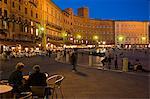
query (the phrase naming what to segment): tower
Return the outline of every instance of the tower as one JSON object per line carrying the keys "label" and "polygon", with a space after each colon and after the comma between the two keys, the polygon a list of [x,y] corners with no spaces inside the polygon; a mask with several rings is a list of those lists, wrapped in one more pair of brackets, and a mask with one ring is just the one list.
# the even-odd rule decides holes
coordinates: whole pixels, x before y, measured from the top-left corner
{"label": "tower", "polygon": [[78,8],[78,14],[77,12],[78,16],[82,17],[89,18],[89,11],[88,7],[80,7],[82,8]]}

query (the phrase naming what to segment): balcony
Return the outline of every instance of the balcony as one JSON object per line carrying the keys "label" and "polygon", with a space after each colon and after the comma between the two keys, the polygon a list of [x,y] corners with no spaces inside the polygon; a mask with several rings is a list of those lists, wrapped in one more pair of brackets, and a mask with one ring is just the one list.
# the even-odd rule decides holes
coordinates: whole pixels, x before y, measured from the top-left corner
{"label": "balcony", "polygon": [[8,33],[8,30],[6,29],[0,29],[0,34],[5,35],[9,34]]}
{"label": "balcony", "polygon": [[62,27],[53,23],[49,22],[47,22],[46,26],[49,26],[56,29],[61,30],[62,30]]}

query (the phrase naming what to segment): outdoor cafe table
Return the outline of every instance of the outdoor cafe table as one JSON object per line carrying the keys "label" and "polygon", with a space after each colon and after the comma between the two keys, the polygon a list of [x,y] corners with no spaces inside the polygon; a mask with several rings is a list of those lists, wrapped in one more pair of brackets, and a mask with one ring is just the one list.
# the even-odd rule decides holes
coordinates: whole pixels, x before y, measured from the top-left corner
{"label": "outdoor cafe table", "polygon": [[0,99],[8,99],[12,98],[12,95],[11,90],[13,89],[12,86],[6,85],[4,85],[0,84]]}
{"label": "outdoor cafe table", "polygon": [[12,90],[13,89],[12,86],[6,85],[0,85],[0,94],[6,93]]}

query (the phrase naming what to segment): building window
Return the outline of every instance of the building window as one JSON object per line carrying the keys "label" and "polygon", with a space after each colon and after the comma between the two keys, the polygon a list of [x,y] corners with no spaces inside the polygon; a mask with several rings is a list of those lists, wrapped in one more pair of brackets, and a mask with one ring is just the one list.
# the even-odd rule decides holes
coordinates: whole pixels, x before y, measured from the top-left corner
{"label": "building window", "polygon": [[15,23],[13,23],[12,33],[13,32],[15,32]]}
{"label": "building window", "polygon": [[25,32],[27,33],[28,32],[28,28],[26,26],[25,28]]}
{"label": "building window", "polygon": [[33,28],[31,28],[31,34],[33,34]]}
{"label": "building window", "polygon": [[5,1],[3,2],[7,4],[7,0],[3,0]]}
{"label": "building window", "polygon": [[15,3],[13,1],[12,5],[13,9],[15,7]]}
{"label": "building window", "polygon": [[36,29],[36,36],[38,36],[38,29]]}
{"label": "building window", "polygon": [[3,22],[4,29],[7,29],[7,23],[8,22],[4,21]]}
{"label": "building window", "polygon": [[7,10],[4,10],[4,17],[7,17]]}
{"label": "building window", "polygon": [[33,26],[33,22],[31,20],[31,26]]}
{"label": "building window", "polygon": [[33,11],[31,9],[31,17],[33,17]]}
{"label": "building window", "polygon": [[2,16],[2,8],[0,8],[0,16]]}
{"label": "building window", "polygon": [[27,14],[27,8],[25,8],[25,14]]}
{"label": "building window", "polygon": [[36,18],[38,18],[38,14],[36,12]]}
{"label": "building window", "polygon": [[20,25],[20,32],[23,32],[23,25]]}
{"label": "building window", "polygon": [[19,5],[19,10],[21,10],[21,7]]}

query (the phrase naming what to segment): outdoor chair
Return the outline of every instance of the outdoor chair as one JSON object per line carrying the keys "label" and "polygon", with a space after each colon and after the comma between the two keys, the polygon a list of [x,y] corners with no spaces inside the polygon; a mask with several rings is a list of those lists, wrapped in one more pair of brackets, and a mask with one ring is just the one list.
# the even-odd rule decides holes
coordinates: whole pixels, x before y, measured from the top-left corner
{"label": "outdoor chair", "polygon": [[40,99],[38,98],[42,99],[40,98],[44,99],[45,96],[46,98],[46,88],[49,88],[46,86],[30,86],[33,98],[34,99],[35,98]]}
{"label": "outdoor chair", "polygon": [[19,95],[22,96],[18,99],[32,99],[32,92],[23,92]]}
{"label": "outdoor chair", "polygon": [[62,99],[63,99],[63,93],[61,88],[61,84],[64,78],[64,76],[60,75],[52,75],[54,76],[50,76],[47,80],[47,83],[50,88],[51,88],[52,92],[52,99],[53,99],[53,98],[55,94],[56,98],[57,99],[58,95],[58,90],[60,92]]}

